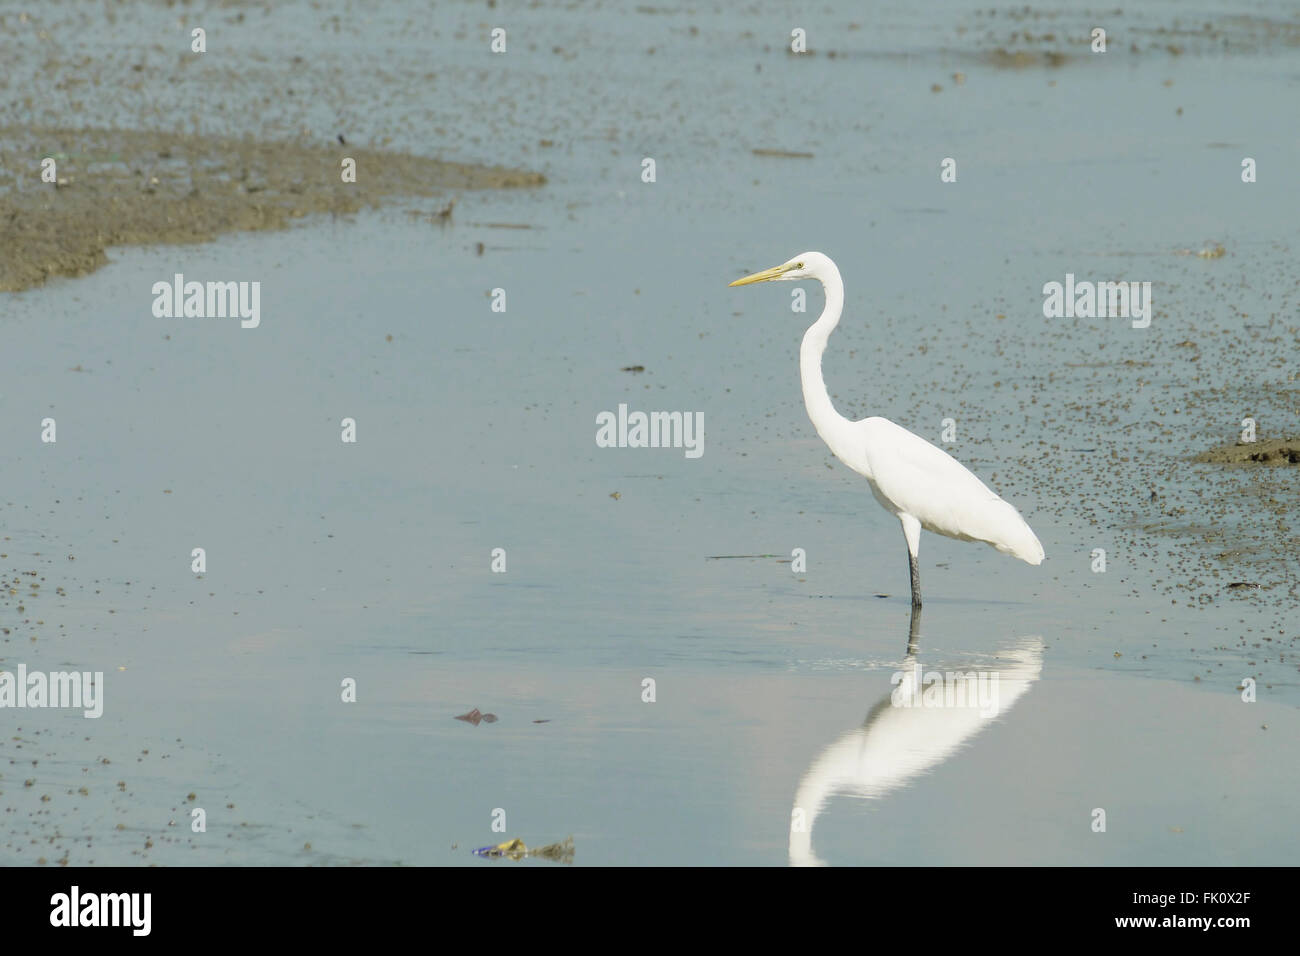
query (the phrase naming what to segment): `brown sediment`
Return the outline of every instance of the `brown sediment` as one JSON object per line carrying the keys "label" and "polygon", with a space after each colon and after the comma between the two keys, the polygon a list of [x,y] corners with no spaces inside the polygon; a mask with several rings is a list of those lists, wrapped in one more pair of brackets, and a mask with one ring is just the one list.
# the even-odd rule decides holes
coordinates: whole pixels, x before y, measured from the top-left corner
{"label": "brown sediment", "polygon": [[[82,276],[105,264],[107,246],[206,242],[226,232],[285,228],[294,219],[319,213],[348,214],[395,197],[425,197],[460,190],[529,187],[545,184],[544,175],[519,170],[450,162],[404,153],[365,149],[337,143],[283,142],[133,130],[0,128],[0,280],[0,291],[17,291],[41,284],[51,276]],[[58,184],[41,181],[41,163],[48,156],[55,160]],[[343,183],[341,174],[344,157],[356,162],[356,183]]]}
{"label": "brown sediment", "polygon": [[1270,466],[1300,464],[1300,439],[1290,438],[1227,445],[1204,452],[1196,456],[1195,461],[1205,463],[1232,464],[1262,464]]}
{"label": "brown sediment", "polygon": [[1044,66],[1058,68],[1064,65],[1069,58],[1065,53],[1054,51],[1023,50],[1009,51],[1004,48],[997,48],[984,54],[988,63],[995,68],[1008,69],[1020,69]]}
{"label": "brown sediment", "polygon": [[754,148],[750,151],[757,156],[783,158],[814,158],[814,154],[811,152],[771,148]]}

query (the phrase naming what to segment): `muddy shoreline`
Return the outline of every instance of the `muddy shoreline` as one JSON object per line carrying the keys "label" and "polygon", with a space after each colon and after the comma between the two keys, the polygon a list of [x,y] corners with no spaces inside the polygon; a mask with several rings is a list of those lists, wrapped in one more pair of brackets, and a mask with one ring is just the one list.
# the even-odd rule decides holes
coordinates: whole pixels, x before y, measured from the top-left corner
{"label": "muddy shoreline", "polygon": [[1268,466],[1280,466],[1300,463],[1300,439],[1289,438],[1256,441],[1248,443],[1238,443],[1222,446],[1199,454],[1193,460],[1199,463],[1209,463],[1231,465],[1245,465],[1262,464]]}
{"label": "muddy shoreline", "polygon": [[[538,187],[547,181],[541,174],[514,169],[444,161],[408,153],[361,148],[347,143],[282,142],[203,135],[176,135],[134,130],[0,128],[0,235],[0,291],[19,291],[43,284],[48,278],[82,276],[104,265],[108,246],[205,243],[226,232],[284,229],[294,220],[317,214],[348,214],[396,198],[447,196],[462,190]],[[344,160],[355,162],[355,182],[343,182]],[[52,158],[54,182],[42,181],[42,162]]]}

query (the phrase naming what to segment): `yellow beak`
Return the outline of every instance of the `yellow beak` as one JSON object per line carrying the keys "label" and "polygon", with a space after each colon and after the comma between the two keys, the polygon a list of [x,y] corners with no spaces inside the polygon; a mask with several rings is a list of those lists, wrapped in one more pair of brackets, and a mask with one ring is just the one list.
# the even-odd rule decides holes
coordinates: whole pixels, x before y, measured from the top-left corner
{"label": "yellow beak", "polygon": [[775,267],[741,278],[729,283],[729,287],[739,286],[776,279],[785,273],[796,268],[796,263],[790,263]]}

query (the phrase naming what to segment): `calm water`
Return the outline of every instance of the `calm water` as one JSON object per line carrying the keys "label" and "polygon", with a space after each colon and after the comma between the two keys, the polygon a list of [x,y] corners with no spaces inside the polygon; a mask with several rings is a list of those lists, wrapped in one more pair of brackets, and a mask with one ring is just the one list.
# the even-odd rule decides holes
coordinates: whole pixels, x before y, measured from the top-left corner
{"label": "calm water", "polygon": [[[1294,428],[1296,387],[1276,342],[1296,320],[1295,123],[1278,122],[1300,85],[1294,18],[1279,6],[1233,21],[1170,4],[1116,23],[1112,56],[1007,70],[988,56],[1018,30],[1086,35],[1089,23],[1047,11],[1025,22],[960,11],[934,33],[928,13],[871,15],[829,5],[799,24],[773,3],[753,3],[742,22],[729,9],[592,5],[509,14],[510,53],[486,54],[486,31],[508,15],[474,3],[438,11],[341,5],[337,24],[306,4],[217,21],[237,102],[265,97],[260,133],[307,129],[457,158],[540,168],[552,181],[538,192],[460,195],[452,226],[434,227],[398,208],[194,247],[115,250],[108,268],[5,299],[0,324],[0,573],[22,582],[0,607],[0,668],[104,671],[105,714],[0,710],[0,862],[485,864],[467,850],[517,835],[533,846],[575,836],[576,863],[1286,863],[1300,846],[1289,812],[1298,780],[1294,590],[1221,591],[1227,580],[1294,580],[1294,551],[1230,561],[1209,602],[1183,587],[1220,546],[1146,529],[1148,492],[1195,505],[1210,478],[1184,460],[1232,437],[1243,415]],[[848,283],[845,319],[826,356],[826,377],[841,413],[886,415],[937,443],[943,418],[956,420],[952,452],[1021,509],[1049,554],[1036,569],[976,546],[923,536],[920,662],[925,671],[998,674],[998,712],[884,706],[909,641],[906,560],[897,524],[817,439],[802,407],[795,354],[822,296],[809,287],[807,315],[790,312],[790,285],[727,290],[726,282],[811,248],[835,256]],[[1155,322],[1043,319],[1041,286],[1066,274],[1153,282]],[[262,282],[262,321],[153,318],[151,285],[174,275]],[[619,407],[702,414],[705,450],[597,448],[596,414]],[[180,43],[174,11],[143,5],[81,42]],[[275,93],[297,73],[349,79],[336,98],[289,105]],[[254,121],[235,112],[201,114],[200,128],[222,132]],[[180,115],[185,84],[155,92],[160,115]],[[813,57],[785,54],[791,27],[808,28]],[[1227,520],[1250,523],[1251,502],[1226,493]],[[475,707],[500,719],[477,727],[451,719]],[[1240,183],[1241,156],[1259,159],[1260,183]],[[956,157],[958,183],[940,184],[938,164]],[[1259,702],[1244,705],[1236,685],[1257,678]],[[1192,367],[1179,344],[1194,338],[1207,356]],[[42,418],[57,419],[57,444],[39,442]],[[754,148],[812,152],[812,159],[754,155]],[[1177,254],[1226,244],[1222,261]],[[207,811],[207,833],[189,832],[191,808]],[[193,547],[206,548],[207,574],[190,572]],[[1268,477],[1294,500],[1294,471]],[[308,51],[299,68],[282,61],[290,43]],[[351,417],[359,440],[340,442],[340,420]],[[107,95],[90,113],[120,122]],[[643,158],[656,159],[657,182],[640,181]]]}

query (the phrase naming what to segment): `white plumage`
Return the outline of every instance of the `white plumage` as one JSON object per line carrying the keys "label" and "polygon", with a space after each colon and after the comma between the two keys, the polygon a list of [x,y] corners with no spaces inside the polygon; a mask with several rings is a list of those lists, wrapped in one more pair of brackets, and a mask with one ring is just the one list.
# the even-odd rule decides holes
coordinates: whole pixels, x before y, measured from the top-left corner
{"label": "white plumage", "polygon": [[837,457],[867,479],[877,501],[900,520],[908,547],[913,607],[921,607],[918,562],[919,537],[921,528],[959,540],[980,541],[1035,566],[1045,559],[1042,544],[1018,512],[948,453],[885,418],[873,417],[851,422],[835,411],[822,377],[821,360],[830,335],[840,320],[843,303],[843,284],[836,264],[822,253],[806,252],[784,264],[732,282],[732,286],[775,280],[817,279],[823,286],[827,303],[820,317],[805,333],[800,350],[801,379],[806,407],[816,430]]}

